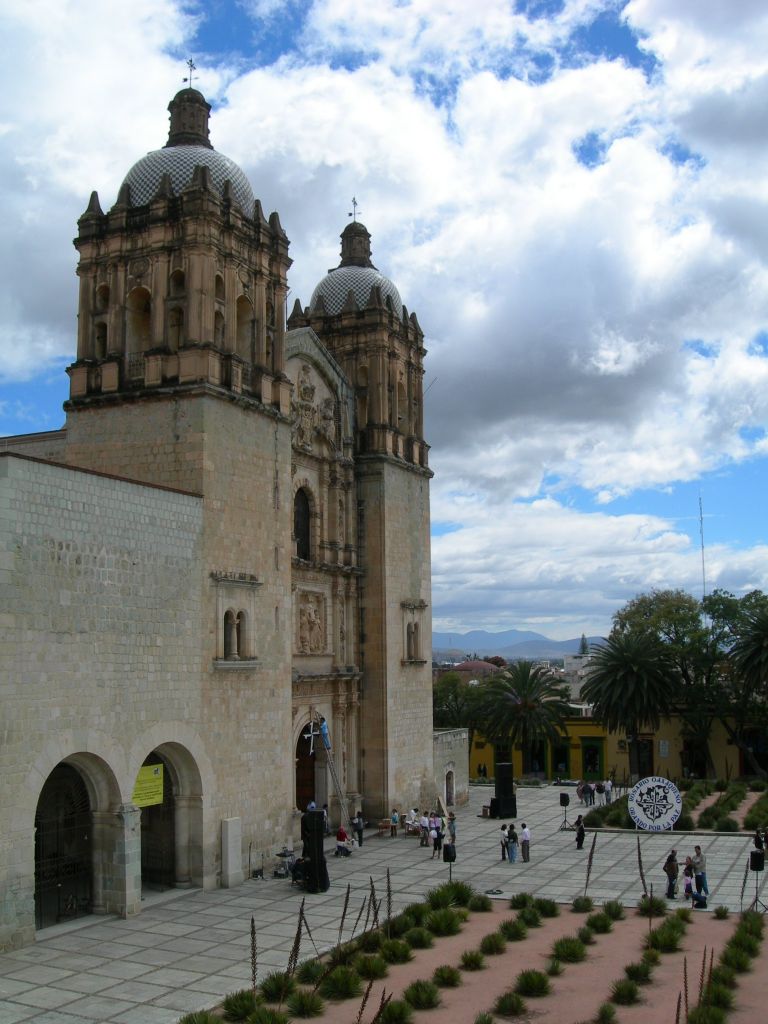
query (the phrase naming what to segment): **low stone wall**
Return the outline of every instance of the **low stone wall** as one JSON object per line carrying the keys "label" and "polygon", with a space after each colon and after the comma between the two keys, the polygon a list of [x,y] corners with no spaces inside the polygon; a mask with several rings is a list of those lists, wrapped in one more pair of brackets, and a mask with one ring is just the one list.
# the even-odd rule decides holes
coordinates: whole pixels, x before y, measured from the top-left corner
{"label": "low stone wall", "polygon": [[436,791],[441,797],[446,807],[459,806],[467,803],[469,796],[469,750],[468,729],[456,729],[434,730],[433,735],[433,748],[435,783]]}

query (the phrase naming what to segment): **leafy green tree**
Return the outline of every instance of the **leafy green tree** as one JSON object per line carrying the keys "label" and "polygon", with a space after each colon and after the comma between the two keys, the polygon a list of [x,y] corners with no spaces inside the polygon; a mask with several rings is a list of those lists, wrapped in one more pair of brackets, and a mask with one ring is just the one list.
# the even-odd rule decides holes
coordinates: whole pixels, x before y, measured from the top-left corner
{"label": "leafy green tree", "polygon": [[436,728],[467,728],[469,732],[469,750],[471,751],[475,732],[479,726],[482,697],[482,687],[478,685],[469,685],[456,671],[450,671],[438,678],[433,687],[433,723]]}
{"label": "leafy green tree", "polygon": [[546,741],[559,743],[565,731],[565,724],[570,711],[567,691],[549,671],[528,661],[519,661],[506,671],[492,678],[485,684],[482,707],[482,725],[485,735],[497,744],[518,744],[523,750],[524,771],[528,769],[533,749]]}
{"label": "leafy green tree", "polygon": [[742,604],[735,629],[736,638],[729,652],[728,667],[731,671],[723,673],[722,685],[725,711],[722,720],[732,740],[742,751],[752,773],[763,776],[767,774],[757,761],[753,752],[752,737],[756,731],[764,734],[768,729],[768,600],[764,595],[753,592],[746,610]]}
{"label": "leafy green tree", "polygon": [[593,645],[589,676],[581,691],[582,699],[593,706],[595,716],[608,730],[626,732],[628,744],[630,775],[638,775],[638,733],[644,728],[654,730],[658,728],[661,718],[669,717],[672,710],[676,673],[674,664],[663,644],[649,636],[630,632],[611,634],[603,645]]}

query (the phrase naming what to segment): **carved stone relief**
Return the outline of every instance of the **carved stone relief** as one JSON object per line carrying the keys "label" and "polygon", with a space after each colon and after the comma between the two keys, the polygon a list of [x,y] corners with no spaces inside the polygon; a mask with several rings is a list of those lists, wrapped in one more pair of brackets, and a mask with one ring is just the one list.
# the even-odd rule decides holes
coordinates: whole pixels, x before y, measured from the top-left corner
{"label": "carved stone relief", "polygon": [[303,593],[299,595],[297,650],[302,654],[321,653],[326,650],[325,601],[323,595]]}

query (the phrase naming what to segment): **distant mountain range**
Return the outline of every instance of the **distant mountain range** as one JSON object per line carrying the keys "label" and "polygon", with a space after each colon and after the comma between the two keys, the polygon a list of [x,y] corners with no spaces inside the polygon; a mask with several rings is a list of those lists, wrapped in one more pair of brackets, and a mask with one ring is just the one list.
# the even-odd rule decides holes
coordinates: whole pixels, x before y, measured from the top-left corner
{"label": "distant mountain range", "polygon": [[[561,641],[553,640],[539,633],[512,629],[496,633],[492,633],[482,630],[474,630],[464,634],[456,633],[432,632],[432,656],[434,660],[457,660],[476,653],[480,657],[499,655],[508,660],[532,660],[561,658],[565,655],[578,653],[582,637]],[[598,636],[588,636],[586,641],[590,644],[599,642],[602,638]]]}

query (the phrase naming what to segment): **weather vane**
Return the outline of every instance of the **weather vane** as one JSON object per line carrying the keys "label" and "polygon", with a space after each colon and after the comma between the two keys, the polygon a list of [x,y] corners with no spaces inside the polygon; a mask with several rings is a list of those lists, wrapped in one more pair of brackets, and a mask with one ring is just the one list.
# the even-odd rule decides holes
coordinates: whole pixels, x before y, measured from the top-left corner
{"label": "weather vane", "polygon": [[358,204],[356,199],[353,195],[352,204],[353,210],[347,214],[350,218],[351,216],[354,222],[356,222],[356,215],[358,211]]}
{"label": "weather vane", "polygon": [[193,73],[196,69],[196,65],[194,63],[192,58],[189,58],[186,62],[186,66],[188,67],[189,73],[188,77],[184,77],[183,81],[189,83],[189,88],[192,88],[193,77]]}

